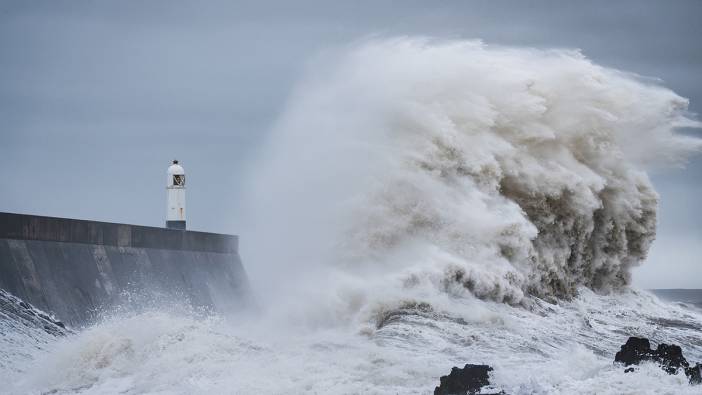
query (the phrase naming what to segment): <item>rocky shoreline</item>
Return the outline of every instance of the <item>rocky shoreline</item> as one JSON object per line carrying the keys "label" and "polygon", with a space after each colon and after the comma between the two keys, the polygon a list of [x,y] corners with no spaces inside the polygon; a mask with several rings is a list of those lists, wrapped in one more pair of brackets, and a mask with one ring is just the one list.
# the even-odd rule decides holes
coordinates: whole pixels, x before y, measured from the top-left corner
{"label": "rocky shoreline", "polygon": [[[702,378],[701,374],[702,364],[698,363],[693,366],[683,357],[681,346],[662,343],[654,350],[651,349],[649,340],[645,338],[630,337],[615,356],[615,363],[620,363],[626,366],[638,365],[643,362],[652,362],[657,363],[667,374],[677,374],[682,372],[688,377],[690,384],[698,384],[702,383]],[[623,371],[627,373],[634,371],[636,368],[630,367]]]}
{"label": "rocky shoreline", "polygon": [[[661,343],[655,350],[651,349],[650,342],[647,338],[630,337],[615,355],[614,364],[621,364],[625,367],[624,374],[635,371],[634,366],[647,362],[657,363],[668,374],[675,374],[684,373],[692,386],[702,384],[702,364],[697,363],[693,365],[684,358],[681,347],[677,345]],[[434,395],[507,395],[503,392],[490,386],[489,373],[494,369],[488,365],[478,365],[466,364],[463,368],[453,367],[449,375],[440,377],[440,384],[434,389]]]}

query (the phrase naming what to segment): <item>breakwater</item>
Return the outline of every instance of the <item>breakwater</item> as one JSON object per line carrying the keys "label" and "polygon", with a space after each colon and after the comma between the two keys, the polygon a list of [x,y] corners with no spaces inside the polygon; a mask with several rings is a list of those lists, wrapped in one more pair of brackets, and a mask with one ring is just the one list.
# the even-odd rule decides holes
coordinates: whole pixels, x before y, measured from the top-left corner
{"label": "breakwater", "polygon": [[242,306],[248,295],[248,281],[238,251],[238,236],[123,224],[7,213],[0,213],[0,288],[45,311],[53,313],[57,318],[71,325],[78,326],[90,323],[103,309],[128,302],[136,295],[181,298],[193,306],[224,310]]}

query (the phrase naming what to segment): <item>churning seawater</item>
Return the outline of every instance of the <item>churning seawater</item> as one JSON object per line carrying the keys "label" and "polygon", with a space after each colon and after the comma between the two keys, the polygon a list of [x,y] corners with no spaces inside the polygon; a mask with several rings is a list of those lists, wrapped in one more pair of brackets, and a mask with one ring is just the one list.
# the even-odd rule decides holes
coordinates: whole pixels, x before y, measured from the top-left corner
{"label": "churning seawater", "polygon": [[650,80],[596,65],[576,51],[493,47],[474,41],[440,41],[405,37],[367,40],[324,55],[312,62],[253,164],[241,213],[249,228],[243,232],[242,249],[261,309],[233,317],[208,316],[162,309],[122,314],[17,358],[16,368],[3,373],[12,393],[233,394],[392,394],[429,393],[451,367],[473,362],[491,364],[494,384],[510,394],[573,393],[696,393],[684,376],[670,376],[650,365],[628,375],[612,363],[616,350],[632,335],[681,345],[688,360],[702,361],[702,314],[692,306],[661,301],[647,292],[630,289],[631,269],[643,262],[656,234],[658,196],[646,172],[649,168],[679,164],[702,147],[700,140],[675,133],[677,127],[699,127],[687,114],[687,100]]}
{"label": "churning seawater", "polygon": [[699,388],[690,386],[685,375],[669,376],[656,366],[644,365],[638,372],[623,374],[623,367],[612,364],[614,354],[630,335],[647,336],[655,343],[663,341],[681,344],[687,360],[702,361],[702,313],[687,306],[662,302],[648,292],[628,291],[618,295],[600,296],[584,289],[574,300],[550,303],[537,300],[528,308],[471,299],[461,301],[463,314],[450,314],[412,305],[386,313],[381,327],[374,325],[359,329],[346,326],[306,329],[299,327],[290,328],[260,316],[207,317],[181,312],[152,311],[114,317],[74,335],[55,340],[39,349],[25,338],[25,350],[32,355],[16,359],[14,368],[3,373],[3,393],[108,394],[293,394],[301,393],[336,394],[431,394],[439,376],[447,374],[451,367],[468,363],[485,363],[495,367],[491,379],[496,386],[511,394],[627,394],[698,393]]}

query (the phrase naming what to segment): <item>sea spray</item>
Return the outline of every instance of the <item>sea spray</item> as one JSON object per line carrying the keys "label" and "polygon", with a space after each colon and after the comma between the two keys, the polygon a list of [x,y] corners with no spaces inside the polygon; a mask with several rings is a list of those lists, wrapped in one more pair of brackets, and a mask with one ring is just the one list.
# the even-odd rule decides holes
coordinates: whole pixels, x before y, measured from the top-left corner
{"label": "sea spray", "polygon": [[[412,38],[366,40],[312,64],[307,77],[298,85],[268,142],[252,184],[252,212],[260,229],[253,242],[264,271],[280,273],[285,284],[271,280],[270,294],[314,287],[315,300],[340,299],[352,311],[394,300],[398,306],[407,301],[436,303],[448,296],[471,296],[514,304],[528,303],[525,297],[558,298],[572,297],[581,285],[602,293],[621,289],[630,283],[630,269],[643,261],[656,233],[657,195],[645,171],[652,166],[679,164],[702,147],[700,140],[676,134],[676,127],[699,125],[687,117],[687,100],[649,80],[594,64],[578,51],[489,46],[477,41],[440,41]],[[282,255],[262,246],[271,242],[281,246]]]}
{"label": "sea spray", "polygon": [[172,312],[145,311],[133,316],[118,316],[61,340],[47,349],[23,374],[4,376],[3,394],[142,394],[146,393],[197,394],[258,393],[429,394],[450,367],[471,363],[488,364],[494,368],[490,382],[512,394],[582,394],[661,393],[698,394],[700,389],[689,385],[684,375],[670,376],[654,365],[644,365],[635,373],[624,374],[612,361],[621,344],[632,332],[658,342],[681,343],[687,357],[696,361],[702,358],[699,334],[702,329],[702,314],[684,307],[661,302],[646,292],[629,291],[602,296],[583,288],[573,300],[549,303],[536,299],[530,309],[489,301],[461,299],[454,302],[475,313],[474,320],[467,321],[429,311],[426,305],[417,306],[421,314],[393,311],[376,330],[360,334],[338,327],[301,330],[290,326],[276,326],[264,320],[214,317],[206,319]]}
{"label": "sea spray", "polygon": [[697,310],[661,302],[648,293],[627,289],[630,268],[642,261],[655,234],[657,196],[645,172],[649,166],[676,164],[700,148],[699,140],[675,135],[674,127],[697,125],[685,117],[686,100],[651,82],[593,64],[576,51],[492,47],[479,43],[404,38],[366,41],[314,61],[271,134],[252,175],[247,210],[256,226],[243,237],[249,272],[264,308],[261,316],[203,317],[158,310],[119,315],[60,342],[21,374],[8,376],[9,393],[141,394],[262,393],[429,394],[449,368],[469,363],[488,364],[495,369],[490,381],[510,394],[604,393],[697,393],[684,376],[669,376],[655,366],[624,375],[612,362],[613,355],[630,334],[682,345],[690,359],[702,360],[702,317]]}

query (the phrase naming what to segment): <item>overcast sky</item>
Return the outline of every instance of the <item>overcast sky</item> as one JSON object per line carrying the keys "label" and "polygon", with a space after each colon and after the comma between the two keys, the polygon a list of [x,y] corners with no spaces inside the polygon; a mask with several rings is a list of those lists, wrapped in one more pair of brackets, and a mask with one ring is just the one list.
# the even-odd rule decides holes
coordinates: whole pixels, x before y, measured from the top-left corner
{"label": "overcast sky", "polygon": [[[242,234],[242,255],[246,261],[246,230],[237,213],[237,203],[242,195],[242,180],[306,62],[320,51],[373,35],[420,35],[444,38],[479,38],[490,44],[578,48],[597,63],[663,79],[665,85],[691,100],[690,110],[698,114],[702,106],[702,1],[611,1],[597,2],[531,1],[507,2],[489,1],[423,2],[401,1],[238,2],[124,1],[0,1],[0,211],[15,212],[162,226],[165,214],[165,170],[172,158],[181,159],[188,175],[188,225],[191,229]],[[635,285],[648,288],[679,287],[702,288],[702,212],[697,206],[702,196],[702,159],[696,158],[684,169],[660,171],[652,176],[661,197],[659,236],[648,262],[635,272]]]}

